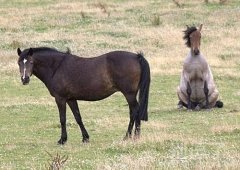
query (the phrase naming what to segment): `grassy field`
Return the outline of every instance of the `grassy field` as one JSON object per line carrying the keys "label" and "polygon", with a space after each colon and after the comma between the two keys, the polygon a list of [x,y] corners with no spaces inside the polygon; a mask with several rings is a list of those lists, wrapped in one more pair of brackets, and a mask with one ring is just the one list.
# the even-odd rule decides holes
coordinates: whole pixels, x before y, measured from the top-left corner
{"label": "grassy field", "polygon": [[[154,0],[150,1],[142,0],[131,1],[123,0],[41,0],[0,0],[0,125],[0,169],[4,170],[23,169],[47,169],[49,163],[57,154],[68,157],[63,169],[104,169],[108,170],[133,169],[240,169],[240,56],[240,0],[229,0],[221,6],[217,0],[205,4],[203,0],[179,0],[181,8],[169,0]],[[127,104],[121,93],[117,93],[103,101],[93,102],[79,101],[79,105],[85,125],[90,135],[90,143],[82,145],[80,131],[68,107],[67,114],[67,126],[69,138],[65,146],[56,145],[60,135],[59,118],[57,108],[53,98],[49,94],[42,82],[33,76],[28,86],[21,85],[17,61],[17,47],[26,48],[40,46],[49,46],[64,51],[69,47],[73,53],[83,57],[96,56],[114,50],[143,51],[151,67],[152,78],[149,103],[149,122],[143,122],[141,139],[134,141],[123,141],[129,120]],[[185,25],[196,25],[203,24],[201,51],[206,57],[212,69],[216,83],[220,92],[220,99],[225,103],[224,108],[198,112],[178,111],[176,107],[177,101],[176,88],[179,82],[182,63],[189,50],[185,47],[182,38]]]}

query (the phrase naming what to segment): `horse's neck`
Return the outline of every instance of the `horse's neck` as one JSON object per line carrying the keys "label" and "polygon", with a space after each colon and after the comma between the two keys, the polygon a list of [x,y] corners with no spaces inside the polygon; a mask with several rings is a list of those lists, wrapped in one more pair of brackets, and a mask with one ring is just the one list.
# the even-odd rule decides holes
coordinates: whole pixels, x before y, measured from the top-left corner
{"label": "horse's neck", "polygon": [[[202,70],[206,75],[204,76],[208,75],[207,77],[207,81],[210,83],[214,83],[213,80],[213,76],[210,68],[205,58],[201,53],[197,56],[195,56],[190,52],[189,52],[184,62],[184,69],[189,71],[190,69],[190,71],[194,68],[199,69],[197,68],[201,68],[201,72]],[[198,66],[200,65],[201,67]]]}
{"label": "horse's neck", "polygon": [[199,55],[195,56],[194,56],[192,52],[190,51],[186,57],[185,59],[185,63],[196,63],[197,62],[203,64],[201,65],[206,65],[207,63],[206,59],[204,57],[200,52]]}
{"label": "horse's neck", "polygon": [[57,70],[57,69],[61,63],[64,58],[64,56],[58,56],[60,57],[56,59],[56,57],[50,56],[46,57],[46,56],[43,57],[39,56],[35,56],[36,62],[34,65],[33,70],[33,74],[37,77],[43,82],[47,85],[54,75]]}

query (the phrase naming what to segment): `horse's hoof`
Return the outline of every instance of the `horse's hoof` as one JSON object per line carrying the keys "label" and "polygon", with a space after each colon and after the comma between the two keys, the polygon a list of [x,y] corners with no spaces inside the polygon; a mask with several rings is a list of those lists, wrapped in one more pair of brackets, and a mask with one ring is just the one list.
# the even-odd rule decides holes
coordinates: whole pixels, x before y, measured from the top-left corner
{"label": "horse's hoof", "polygon": [[140,138],[140,134],[135,134],[134,136],[134,140],[139,140]]}
{"label": "horse's hoof", "polygon": [[137,128],[135,131],[134,136],[134,140],[136,140],[140,139],[140,128]]}
{"label": "horse's hoof", "polygon": [[84,143],[89,143],[89,138],[83,138],[82,141]]}
{"label": "horse's hoof", "polygon": [[201,109],[200,105],[197,105],[195,108],[196,111],[200,111]]}
{"label": "horse's hoof", "polygon": [[183,105],[182,104],[178,104],[177,107],[178,110],[182,110],[183,109]]}
{"label": "horse's hoof", "polygon": [[210,106],[209,108],[206,108],[205,111],[210,112],[211,110]]}
{"label": "horse's hoof", "polygon": [[132,138],[131,134],[129,134],[127,133],[125,137],[122,139],[125,141]]}
{"label": "horse's hoof", "polygon": [[126,135],[123,139],[125,141],[129,140],[130,138],[131,140],[131,137]]}
{"label": "horse's hoof", "polygon": [[60,139],[58,142],[59,145],[64,145],[67,141],[67,139]]}
{"label": "horse's hoof", "polygon": [[222,101],[218,100],[215,105],[215,107],[220,108],[222,108],[224,104],[223,103]]}

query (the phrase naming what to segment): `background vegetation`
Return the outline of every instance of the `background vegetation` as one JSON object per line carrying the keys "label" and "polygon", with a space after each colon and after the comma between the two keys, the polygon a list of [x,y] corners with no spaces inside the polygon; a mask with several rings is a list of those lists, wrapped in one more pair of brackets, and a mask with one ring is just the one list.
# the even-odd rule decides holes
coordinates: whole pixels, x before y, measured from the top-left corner
{"label": "background vegetation", "polygon": [[[0,0],[0,135],[0,169],[45,169],[55,156],[68,156],[63,169],[207,169],[240,169],[240,91],[239,87],[240,81],[240,21],[240,0],[229,0],[223,3],[218,1],[180,0],[176,2],[168,0],[136,0],[132,1],[122,0],[40,0]],[[42,83],[37,78],[33,76],[28,86],[21,85],[17,63],[16,47],[26,48],[40,46],[49,46],[65,51],[69,46],[73,53],[83,57],[96,56],[114,50],[143,51],[151,66],[152,78],[149,106],[149,121],[142,124],[142,135],[139,141],[122,141],[129,120],[127,103],[121,94],[117,93],[103,101],[93,102],[79,101],[82,116],[90,136],[90,144],[81,144],[81,135],[69,108],[67,115],[67,126],[69,137],[68,143],[62,147],[56,144],[60,134],[59,119],[56,104]],[[176,110],[177,101],[176,88],[179,82],[182,63],[189,49],[185,47],[182,38],[185,25],[198,25],[203,23],[202,41],[201,50],[206,57],[212,69],[216,83],[220,92],[220,97],[225,104],[223,109],[213,109],[209,111],[191,112]]]}

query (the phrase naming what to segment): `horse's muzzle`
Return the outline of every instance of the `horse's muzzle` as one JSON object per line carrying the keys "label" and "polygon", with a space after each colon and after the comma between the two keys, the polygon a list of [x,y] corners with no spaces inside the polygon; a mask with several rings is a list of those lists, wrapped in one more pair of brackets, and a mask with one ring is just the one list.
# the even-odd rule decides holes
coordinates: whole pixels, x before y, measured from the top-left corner
{"label": "horse's muzzle", "polygon": [[23,85],[27,85],[30,81],[30,77],[24,77],[26,78],[21,77],[21,82],[22,80]]}
{"label": "horse's muzzle", "polygon": [[199,55],[200,52],[199,49],[194,49],[193,53],[194,51],[194,55]]}

